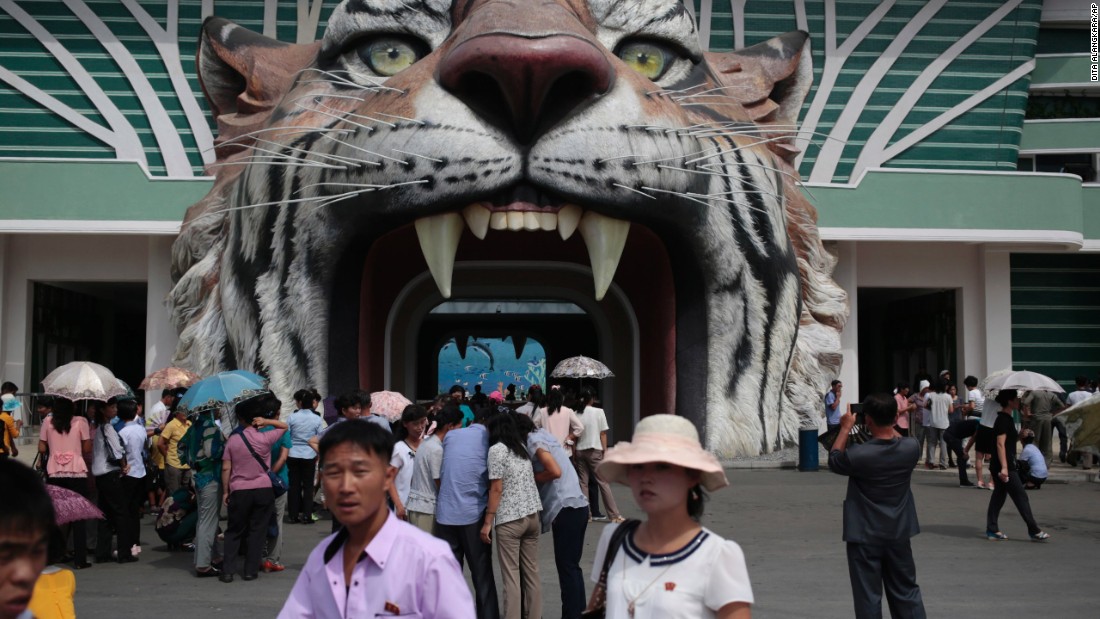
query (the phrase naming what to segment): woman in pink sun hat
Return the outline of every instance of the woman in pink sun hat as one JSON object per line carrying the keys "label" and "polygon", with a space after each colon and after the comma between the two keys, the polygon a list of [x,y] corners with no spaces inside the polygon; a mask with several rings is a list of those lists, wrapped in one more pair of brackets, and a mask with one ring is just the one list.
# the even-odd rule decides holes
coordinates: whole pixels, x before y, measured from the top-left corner
{"label": "woman in pink sun hat", "polygon": [[644,521],[631,520],[605,528],[597,548],[592,577],[597,584],[589,603],[589,610],[603,606],[609,619],[667,619],[715,617],[725,619],[750,619],[753,596],[743,552],[735,541],[726,540],[700,524],[706,493],[730,485],[718,460],[701,446],[695,426],[683,417],[662,414],[646,417],[636,426],[632,442],[621,442],[608,450],[597,471],[607,480],[630,486],[635,503],[647,515]]}

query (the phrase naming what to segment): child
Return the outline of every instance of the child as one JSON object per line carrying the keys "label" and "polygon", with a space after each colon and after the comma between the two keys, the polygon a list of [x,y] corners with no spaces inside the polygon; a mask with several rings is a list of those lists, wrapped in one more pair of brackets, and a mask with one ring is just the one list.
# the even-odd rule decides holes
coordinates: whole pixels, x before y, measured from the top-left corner
{"label": "child", "polygon": [[460,567],[447,544],[397,518],[386,507],[386,489],[395,479],[395,469],[390,465],[394,444],[392,435],[376,425],[357,421],[334,424],[324,435],[319,444],[322,482],[328,507],[343,526],[340,530],[324,539],[311,553],[280,614],[280,618],[307,617],[382,616],[400,615],[463,619],[475,617],[473,601]]}
{"label": "child", "polygon": [[46,565],[51,525],[54,521],[53,506],[45,487],[34,471],[12,458],[1,458],[0,463],[0,479],[4,480],[4,500],[0,502],[0,589],[0,619],[13,619],[31,616],[27,609],[35,589],[35,584]]}
{"label": "child", "polygon": [[1048,472],[1045,458],[1038,447],[1034,445],[1035,435],[1031,429],[1025,429],[1020,431],[1019,439],[1023,447],[1018,459],[1020,473],[1027,489],[1039,489],[1047,479]]}

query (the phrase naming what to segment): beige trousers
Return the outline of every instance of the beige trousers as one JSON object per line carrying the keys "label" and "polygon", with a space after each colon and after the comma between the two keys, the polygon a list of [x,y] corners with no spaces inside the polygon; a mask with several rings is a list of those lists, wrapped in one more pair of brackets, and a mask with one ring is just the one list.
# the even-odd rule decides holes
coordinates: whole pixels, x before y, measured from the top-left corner
{"label": "beige trousers", "polygon": [[503,619],[541,619],[542,613],[541,587],[538,569],[538,540],[541,528],[539,515],[537,512],[528,516],[495,526],[494,533],[500,571],[503,582]]}
{"label": "beige trousers", "polygon": [[576,452],[575,462],[582,494],[587,499],[589,495],[588,490],[590,476],[597,483],[608,516],[612,519],[619,518],[620,514],[609,484],[596,473],[596,468],[603,459],[604,451],[597,449],[587,449]]}
{"label": "beige trousers", "polygon": [[409,510],[407,512],[408,522],[425,532],[432,534],[434,519],[434,515]]}

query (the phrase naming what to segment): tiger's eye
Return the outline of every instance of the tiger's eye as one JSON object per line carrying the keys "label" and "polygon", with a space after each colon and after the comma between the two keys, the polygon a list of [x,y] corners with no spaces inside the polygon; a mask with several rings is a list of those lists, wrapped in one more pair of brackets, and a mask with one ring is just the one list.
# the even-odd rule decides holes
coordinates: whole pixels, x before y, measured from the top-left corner
{"label": "tiger's eye", "polygon": [[648,79],[655,81],[663,75],[670,64],[670,51],[663,46],[652,42],[639,41],[628,43],[622,46],[618,52],[618,56],[632,69]]}
{"label": "tiger's eye", "polygon": [[421,55],[410,43],[399,38],[391,37],[384,37],[373,40],[359,48],[359,54],[362,60],[377,74],[387,77],[395,75],[412,65],[420,59]]}

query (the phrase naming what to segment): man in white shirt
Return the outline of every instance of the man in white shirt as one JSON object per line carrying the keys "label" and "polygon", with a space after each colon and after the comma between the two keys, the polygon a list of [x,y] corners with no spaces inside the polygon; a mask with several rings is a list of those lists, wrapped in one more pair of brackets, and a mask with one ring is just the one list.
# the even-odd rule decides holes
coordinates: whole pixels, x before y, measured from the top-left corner
{"label": "man in white shirt", "polygon": [[596,470],[607,448],[607,432],[609,428],[604,410],[590,405],[594,402],[594,393],[587,388],[581,393],[580,419],[584,426],[584,430],[577,440],[575,460],[581,491],[584,496],[589,496],[589,479],[593,479],[599,488],[608,517],[596,516],[594,520],[609,520],[618,523],[624,520],[620,514],[608,482],[599,476]]}
{"label": "man in white shirt", "polygon": [[126,513],[126,518],[121,520],[132,528],[129,535],[119,537],[133,540],[135,545],[140,547],[140,521],[139,512],[144,499],[146,470],[144,460],[146,429],[136,420],[137,404],[134,400],[119,400],[118,405],[118,417],[123,421],[124,425],[119,434],[129,467],[121,479],[123,494],[123,509]]}
{"label": "man in white shirt", "polygon": [[1067,408],[1087,399],[1093,395],[1088,389],[1088,378],[1083,375],[1075,377],[1076,390],[1068,394],[1066,402],[1067,402]]}
{"label": "man in white shirt", "polygon": [[152,406],[146,418],[146,428],[154,430],[162,428],[166,424],[169,419],[169,411],[175,400],[174,391],[165,388],[162,392],[161,399]]}

